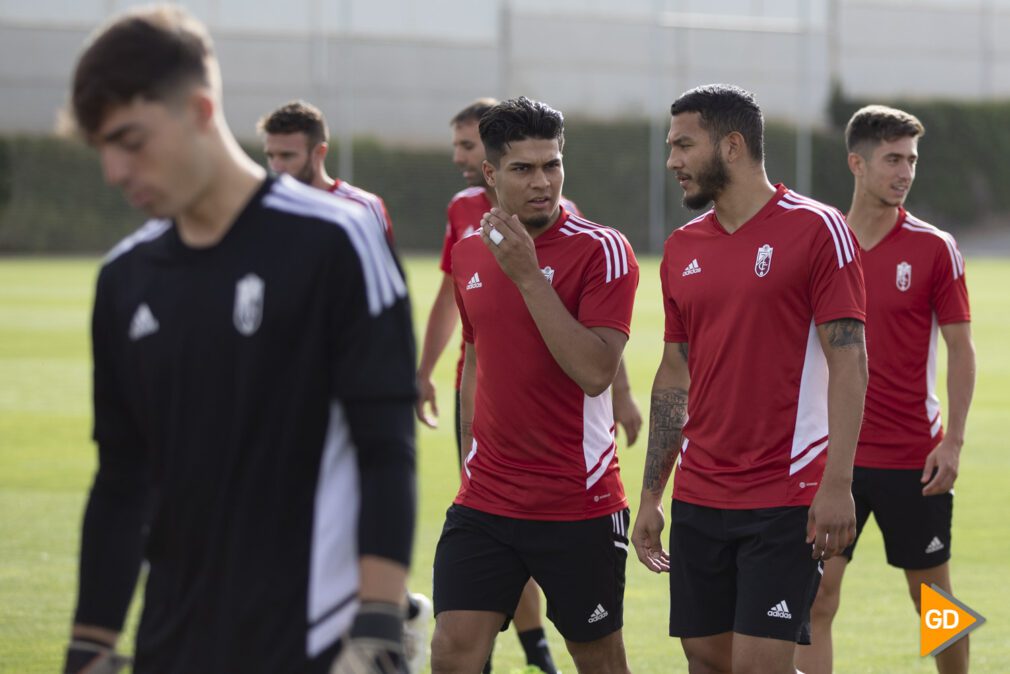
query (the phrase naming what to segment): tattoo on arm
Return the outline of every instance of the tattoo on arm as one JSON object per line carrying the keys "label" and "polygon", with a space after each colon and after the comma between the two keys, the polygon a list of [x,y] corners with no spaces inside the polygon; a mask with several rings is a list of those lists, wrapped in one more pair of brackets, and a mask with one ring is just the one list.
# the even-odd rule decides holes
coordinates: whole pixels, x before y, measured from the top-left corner
{"label": "tattoo on arm", "polygon": [[865,348],[864,325],[860,320],[846,318],[828,322],[824,324],[830,347],[837,349]]}
{"label": "tattoo on arm", "polygon": [[[653,493],[662,494],[679,453],[683,428],[687,417],[688,391],[682,388],[653,390],[651,399],[649,439],[643,481],[643,489]],[[682,352],[686,351],[686,343],[681,348]]]}
{"label": "tattoo on arm", "polygon": [[689,346],[688,342],[679,342],[678,347],[679,351],[684,361],[687,362],[689,353]]}

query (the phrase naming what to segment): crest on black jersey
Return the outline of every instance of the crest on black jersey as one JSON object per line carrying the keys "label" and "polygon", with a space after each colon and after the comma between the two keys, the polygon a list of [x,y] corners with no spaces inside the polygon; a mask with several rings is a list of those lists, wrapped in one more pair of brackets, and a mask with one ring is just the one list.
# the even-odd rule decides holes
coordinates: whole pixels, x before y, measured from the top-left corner
{"label": "crest on black jersey", "polygon": [[258,329],[262,321],[265,283],[260,277],[253,273],[249,273],[237,282],[236,287],[233,315],[234,324],[239,333],[245,336],[252,336]]}

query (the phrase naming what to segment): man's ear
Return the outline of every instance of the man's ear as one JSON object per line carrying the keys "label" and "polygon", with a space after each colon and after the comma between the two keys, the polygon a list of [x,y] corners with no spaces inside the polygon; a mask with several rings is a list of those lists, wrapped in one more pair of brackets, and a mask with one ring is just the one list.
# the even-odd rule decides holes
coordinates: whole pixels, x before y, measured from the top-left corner
{"label": "man's ear", "polygon": [[848,166],[852,174],[857,177],[861,177],[865,172],[866,159],[858,152],[849,152],[847,159]]}
{"label": "man's ear", "polygon": [[311,152],[312,158],[314,162],[318,162],[319,165],[324,165],[326,156],[328,152],[328,144],[326,141],[322,141],[313,148]]}
{"label": "man's ear", "polygon": [[197,128],[201,130],[205,130],[211,126],[216,110],[216,102],[208,89],[198,88],[191,93],[188,100],[188,104],[192,111]]}
{"label": "man's ear", "polygon": [[729,133],[720,140],[720,148],[722,152],[723,158],[726,163],[732,163],[740,160],[750,155],[744,138],[740,132],[734,131]]}
{"label": "man's ear", "polygon": [[485,181],[489,187],[495,188],[496,167],[489,161],[485,159],[482,164],[481,168],[484,176]]}

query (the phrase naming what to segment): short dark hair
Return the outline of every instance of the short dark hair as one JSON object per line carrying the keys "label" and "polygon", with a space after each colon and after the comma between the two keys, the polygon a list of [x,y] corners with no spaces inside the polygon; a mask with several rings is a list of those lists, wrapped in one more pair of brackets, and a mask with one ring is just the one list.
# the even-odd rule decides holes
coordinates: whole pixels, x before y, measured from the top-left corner
{"label": "short dark hair", "polygon": [[918,118],[911,114],[898,109],[882,105],[868,105],[856,111],[848,122],[845,132],[846,145],[849,152],[857,152],[874,147],[883,142],[889,142],[906,137],[919,138],[925,134],[925,128]]}
{"label": "short dark hair", "polygon": [[205,27],[187,11],[175,5],[158,5],[127,11],[99,30],[92,38],[77,63],[72,84],[72,108],[77,127],[86,135],[94,134],[111,108],[130,103],[138,98],[148,101],[168,101],[187,85],[212,85],[213,44]]}
{"label": "short dark hair", "polygon": [[465,123],[478,122],[485,113],[499,103],[498,99],[487,97],[483,97],[475,100],[457,113],[450,121],[450,126],[454,126]]}
{"label": "short dark hair", "polygon": [[479,125],[479,134],[485,149],[486,157],[492,164],[497,165],[511,143],[531,138],[536,139],[558,140],[559,149],[563,149],[564,141],[564,121],[562,113],[541,102],[522,97],[509,99],[494,106],[481,117]]}
{"label": "short dark hair", "polygon": [[270,134],[285,134],[304,133],[307,137],[310,148],[329,140],[329,133],[325,119],[321,111],[313,105],[301,100],[293,100],[260,119],[256,127],[261,133]]}
{"label": "short dark hair", "polygon": [[702,127],[708,131],[713,143],[717,143],[729,133],[738,132],[742,135],[752,158],[760,162],[764,156],[764,121],[762,112],[752,93],[734,85],[720,84],[711,84],[694,88],[681,95],[671,106],[671,115],[695,112],[699,113]]}

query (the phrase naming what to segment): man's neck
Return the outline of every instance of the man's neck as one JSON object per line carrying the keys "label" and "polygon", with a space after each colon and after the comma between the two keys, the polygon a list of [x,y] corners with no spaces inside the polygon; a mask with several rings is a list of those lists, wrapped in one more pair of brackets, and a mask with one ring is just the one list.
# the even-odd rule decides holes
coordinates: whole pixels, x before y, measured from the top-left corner
{"label": "man's neck", "polygon": [[490,203],[492,208],[498,207],[498,199],[496,193],[494,189],[490,187],[485,185],[484,188],[485,194],[488,199]]}
{"label": "man's neck", "polygon": [[332,190],[337,182],[336,179],[330,177],[324,169],[317,171],[316,175],[312,182],[312,186],[328,192]]}
{"label": "man's neck", "polygon": [[899,207],[886,204],[875,198],[861,193],[857,187],[848,213],[846,217],[848,225],[855,235],[860,246],[864,250],[871,249],[887,236],[897,221]]}
{"label": "man's neck", "polygon": [[734,176],[730,183],[720,194],[715,203],[715,209],[719,222],[727,232],[732,234],[757,214],[765,206],[775,193],[775,188],[768,180],[762,167],[761,171],[747,172],[740,176]]}
{"label": "man's neck", "polygon": [[236,146],[235,148],[226,148],[217,158],[211,180],[188,208],[176,217],[180,236],[184,243],[195,248],[204,248],[212,246],[219,242],[231,228],[236,218],[265,179],[265,171]]}

